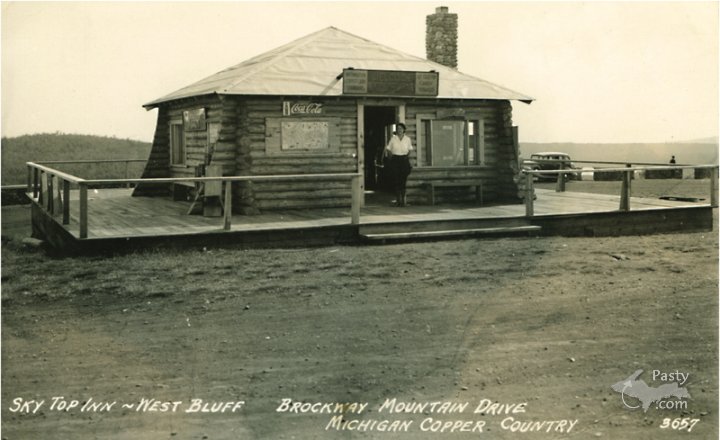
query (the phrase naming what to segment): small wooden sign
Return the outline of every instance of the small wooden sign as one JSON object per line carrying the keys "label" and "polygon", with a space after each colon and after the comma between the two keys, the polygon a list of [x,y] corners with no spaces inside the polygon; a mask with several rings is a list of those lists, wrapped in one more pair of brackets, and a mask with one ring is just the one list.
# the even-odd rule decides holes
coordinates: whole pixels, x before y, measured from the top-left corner
{"label": "small wooden sign", "polygon": [[313,102],[301,102],[283,101],[283,116],[302,115],[319,115],[323,113],[323,103]]}
{"label": "small wooden sign", "polygon": [[391,96],[438,96],[439,73],[434,72],[399,71],[375,70],[343,69],[343,94],[358,95]]}
{"label": "small wooden sign", "polygon": [[200,109],[187,110],[183,112],[183,123],[185,131],[197,131],[206,129],[206,123],[205,108],[198,108]]}
{"label": "small wooden sign", "polygon": [[368,70],[343,69],[343,94],[367,94],[368,78]]}

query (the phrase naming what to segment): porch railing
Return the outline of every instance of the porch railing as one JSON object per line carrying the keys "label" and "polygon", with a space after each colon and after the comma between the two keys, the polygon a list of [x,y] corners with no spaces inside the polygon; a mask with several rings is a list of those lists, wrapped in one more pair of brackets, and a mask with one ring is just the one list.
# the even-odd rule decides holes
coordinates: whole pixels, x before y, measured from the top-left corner
{"label": "porch railing", "polygon": [[[88,237],[88,189],[95,187],[106,187],[111,185],[154,184],[185,182],[220,182],[224,189],[224,199],[223,230],[230,230],[232,223],[232,183],[254,181],[289,181],[349,179],[351,183],[351,213],[350,224],[357,225],[360,221],[360,208],[362,196],[361,173],[338,173],[316,174],[280,175],[226,176],[218,177],[191,177],[100,179],[85,179],[69,174],[39,163],[27,162],[28,172],[27,191],[35,202],[51,216],[62,215],[62,225],[70,224],[70,187],[76,187],[79,191],[79,238],[83,239]],[[76,161],[63,161],[51,163],[79,163]]]}
{"label": "porch railing", "polygon": [[[622,168],[596,168],[591,170],[573,169],[541,170],[524,170],[520,171],[525,175],[525,195],[526,217],[534,217],[534,176],[539,175],[557,174],[556,191],[561,192],[565,191],[566,175],[575,174],[590,171],[597,173],[622,173],[622,183],[620,193],[619,211],[630,211],[631,184],[633,174],[637,171],[657,170],[655,171],[670,170],[697,169],[710,169],[710,182],[708,187],[710,198],[710,206],[714,208],[718,207],[718,165],[682,165],[660,166],[656,165],[648,166],[634,166],[628,163]],[[568,163],[557,160],[561,165]],[[618,162],[604,162],[618,164]]]}
{"label": "porch railing", "polygon": [[[101,165],[99,166],[108,165],[124,165],[118,174],[124,175],[124,179],[130,179],[131,175],[130,164],[145,164],[148,159],[114,159],[94,160],[90,159],[88,160],[59,160],[34,162],[37,164],[46,166],[67,165]],[[134,175],[139,175],[140,173],[136,169]],[[128,183],[124,186],[129,187],[131,183]],[[29,178],[30,168],[28,170],[28,180]],[[67,175],[72,173],[66,172]]]}

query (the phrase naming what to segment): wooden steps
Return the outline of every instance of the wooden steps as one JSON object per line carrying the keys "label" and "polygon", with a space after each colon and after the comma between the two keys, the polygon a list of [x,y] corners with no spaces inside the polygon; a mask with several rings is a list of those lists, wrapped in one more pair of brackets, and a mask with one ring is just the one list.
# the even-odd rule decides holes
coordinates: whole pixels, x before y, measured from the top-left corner
{"label": "wooden steps", "polygon": [[541,230],[541,226],[529,225],[520,225],[522,226],[498,227],[472,228],[441,230],[429,230],[423,231],[401,232],[371,233],[360,234],[361,238],[367,241],[374,242],[380,242],[410,240],[416,240],[440,238],[454,238],[474,236],[514,236],[521,235],[525,236],[536,235]]}

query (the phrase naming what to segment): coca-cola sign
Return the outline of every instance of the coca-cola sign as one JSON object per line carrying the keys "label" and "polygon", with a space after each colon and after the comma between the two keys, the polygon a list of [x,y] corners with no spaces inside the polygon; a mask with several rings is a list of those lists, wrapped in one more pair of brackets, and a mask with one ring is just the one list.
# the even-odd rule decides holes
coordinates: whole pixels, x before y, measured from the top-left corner
{"label": "coca-cola sign", "polygon": [[323,104],[314,102],[299,102],[283,101],[283,116],[300,115],[317,115],[322,113]]}

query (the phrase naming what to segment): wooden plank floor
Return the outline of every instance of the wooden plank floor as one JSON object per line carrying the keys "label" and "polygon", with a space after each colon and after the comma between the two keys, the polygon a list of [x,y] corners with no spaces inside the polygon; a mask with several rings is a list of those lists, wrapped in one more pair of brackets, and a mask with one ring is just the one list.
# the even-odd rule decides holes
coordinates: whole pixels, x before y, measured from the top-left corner
{"label": "wooden plank floor", "polygon": [[[198,215],[187,215],[190,203],[167,198],[131,197],[132,189],[103,189],[88,191],[88,239],[103,238],[178,235],[216,232],[223,233],[223,218]],[[368,206],[361,209],[361,224],[494,218],[507,217],[524,217],[526,207],[522,204],[495,206],[446,205],[430,206],[412,206],[404,208],[385,206]],[[324,226],[346,225],[350,223],[350,208],[308,210],[289,210],[265,213],[257,216],[233,215],[231,231],[243,231],[306,228]],[[557,192],[550,190],[536,189],[537,199],[534,207],[536,216],[608,212],[618,211],[619,196],[573,192]],[[643,210],[699,206],[707,206],[707,203],[682,202],[656,199],[631,198],[631,210]],[[71,191],[70,224],[64,226],[74,237],[79,237],[79,191]]]}

